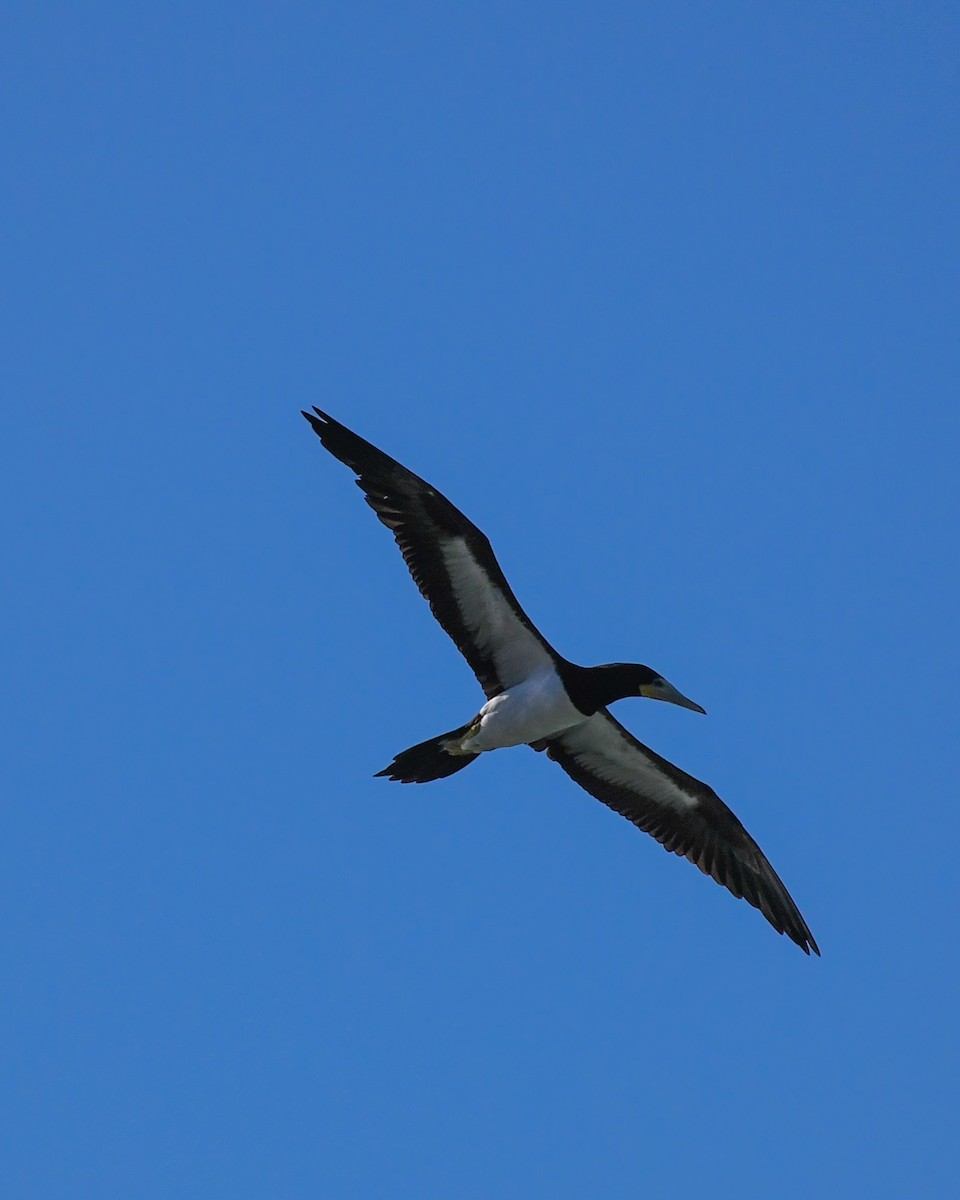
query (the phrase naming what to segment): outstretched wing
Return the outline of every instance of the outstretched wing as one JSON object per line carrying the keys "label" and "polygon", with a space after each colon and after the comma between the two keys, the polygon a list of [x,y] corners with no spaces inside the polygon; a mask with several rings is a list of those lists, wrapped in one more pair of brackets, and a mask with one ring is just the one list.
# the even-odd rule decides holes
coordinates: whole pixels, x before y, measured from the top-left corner
{"label": "outstretched wing", "polygon": [[678,769],[639,742],[603,708],[594,717],[548,740],[548,756],[558,763],[573,780],[598,799],[656,838],[668,851],[684,856],[735,895],[759,909],[778,932],[785,933],[806,952],[820,953],[815,940],[787,890],[760,849],[738,819],[711,788]]}
{"label": "outstretched wing", "polygon": [[519,605],[497,561],[487,537],[436,489],[316,407],[314,413],[302,412],[328,451],[353,470],[368,503],[392,532],[412,576],[437,620],[457,645],[489,697],[553,664],[553,652]]}

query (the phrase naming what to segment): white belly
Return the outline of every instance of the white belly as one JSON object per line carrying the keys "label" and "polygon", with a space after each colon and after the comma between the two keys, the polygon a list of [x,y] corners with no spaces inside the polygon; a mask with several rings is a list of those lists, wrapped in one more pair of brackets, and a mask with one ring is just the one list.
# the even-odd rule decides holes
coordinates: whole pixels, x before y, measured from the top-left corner
{"label": "white belly", "polygon": [[529,743],[555,734],[587,719],[569,700],[553,667],[547,671],[539,672],[521,684],[511,688],[489,700],[480,711],[478,733],[462,741],[463,750],[473,753]]}

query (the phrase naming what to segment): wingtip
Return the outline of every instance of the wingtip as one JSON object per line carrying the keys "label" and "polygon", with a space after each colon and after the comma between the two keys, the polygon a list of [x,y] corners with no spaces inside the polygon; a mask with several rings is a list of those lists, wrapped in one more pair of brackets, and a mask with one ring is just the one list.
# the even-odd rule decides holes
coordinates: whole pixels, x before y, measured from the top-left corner
{"label": "wingtip", "polygon": [[801,929],[795,930],[787,928],[778,931],[790,938],[809,958],[812,953],[821,958],[821,952],[817,943],[805,925]]}
{"label": "wingtip", "polygon": [[311,425],[315,432],[319,433],[328,426],[335,423],[328,415],[314,405],[312,413],[305,410],[300,410],[302,415]]}

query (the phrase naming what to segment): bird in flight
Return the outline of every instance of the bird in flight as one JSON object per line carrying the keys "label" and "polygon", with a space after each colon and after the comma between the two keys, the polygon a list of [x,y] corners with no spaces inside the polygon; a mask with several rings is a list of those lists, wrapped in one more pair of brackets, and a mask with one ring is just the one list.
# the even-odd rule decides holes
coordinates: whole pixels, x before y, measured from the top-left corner
{"label": "bird in flight", "polygon": [[488,538],[438,490],[322,411],[302,412],[327,450],[355,473],[358,485],[381,522],[391,531],[413,578],[436,618],[474,670],[487,701],[467,724],[401,752],[379,775],[403,783],[422,783],[449,776],[473,763],[485,752],[523,744],[544,752],[585,790],[757,909],[779,933],[788,935],[806,953],[821,953],[799,910],[756,842],[714,791],[638,742],[609,712],[610,704],[632,696],[659,700],[705,712],[649,667],[626,662],[585,668],[566,660],[545,640],[519,604],[496,559]]}

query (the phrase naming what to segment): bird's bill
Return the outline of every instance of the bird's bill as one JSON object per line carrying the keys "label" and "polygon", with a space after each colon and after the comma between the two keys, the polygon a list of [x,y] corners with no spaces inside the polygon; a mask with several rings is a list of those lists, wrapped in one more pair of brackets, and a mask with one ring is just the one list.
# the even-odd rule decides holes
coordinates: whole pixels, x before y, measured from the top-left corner
{"label": "bird's bill", "polygon": [[643,695],[650,698],[672,703],[699,713],[706,715],[706,710],[701,706],[685,696],[666,681],[643,688]]}

